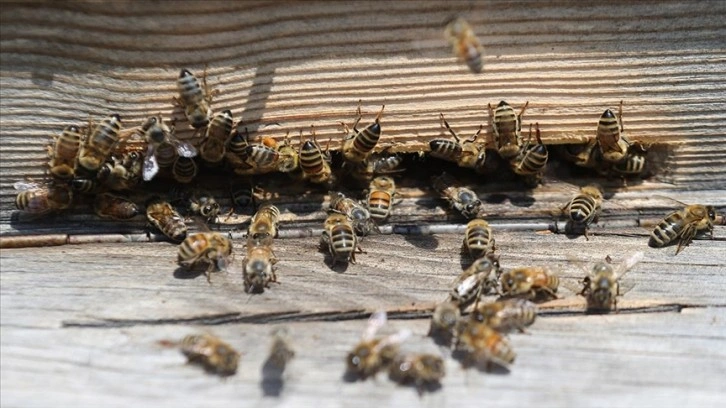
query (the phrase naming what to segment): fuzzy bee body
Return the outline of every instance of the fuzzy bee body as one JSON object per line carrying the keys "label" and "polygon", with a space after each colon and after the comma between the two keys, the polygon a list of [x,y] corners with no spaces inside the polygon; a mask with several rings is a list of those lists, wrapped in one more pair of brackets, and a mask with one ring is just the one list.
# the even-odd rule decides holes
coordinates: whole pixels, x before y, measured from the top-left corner
{"label": "fuzzy bee body", "polygon": [[378,176],[370,184],[367,199],[367,207],[370,213],[370,217],[374,220],[379,222],[383,222],[389,217],[391,210],[393,198],[395,194],[395,183],[392,177],[386,176]]}
{"label": "fuzzy bee body", "polygon": [[537,305],[530,301],[523,299],[516,298],[512,299],[506,299],[484,304],[478,304],[470,316],[474,320],[481,322],[502,333],[507,333],[516,330],[523,332],[525,328],[533,324],[536,318],[538,311]]}
{"label": "fuzzy bee body", "polygon": [[307,140],[301,145],[299,153],[299,164],[305,178],[311,182],[317,184],[328,184],[332,182],[332,173],[329,162],[329,158],[325,157],[322,151],[318,145],[314,140]]}
{"label": "fuzzy bee body", "polygon": [[270,245],[260,245],[248,244],[248,248],[247,255],[243,261],[243,273],[245,292],[250,293],[262,293],[273,282],[277,282],[277,278],[273,266],[277,261]]}
{"label": "fuzzy bee body", "polygon": [[60,135],[56,139],[54,146],[51,150],[51,158],[49,164],[49,172],[56,178],[64,180],[72,179],[74,177],[77,165],[77,161],[82,142],[82,136],[77,126],[71,126],[66,127]]}
{"label": "fuzzy bee body", "polygon": [[206,87],[206,75],[205,78],[205,86],[203,87],[197,78],[188,69],[181,69],[177,83],[180,99],[180,104],[184,110],[185,116],[193,128],[198,129],[208,125],[213,114],[211,109],[210,102],[211,98]]}
{"label": "fuzzy bee body", "polygon": [[188,359],[190,363],[199,364],[208,372],[222,376],[229,376],[236,373],[240,356],[238,352],[228,344],[217,338],[207,333],[202,335],[189,335],[183,338],[180,343],[181,351]]}
{"label": "fuzzy bee body", "polygon": [[194,159],[181,156],[178,156],[174,162],[172,169],[172,173],[176,181],[180,183],[189,183],[193,180],[197,173],[198,169],[197,165]]}
{"label": "fuzzy bee body", "polygon": [[519,153],[521,142],[521,118],[528,105],[527,101],[518,115],[509,104],[502,100],[494,110],[490,105],[488,106],[491,119],[493,132],[499,154],[504,159],[511,159]]}
{"label": "fuzzy bee body", "polygon": [[494,363],[501,366],[506,367],[514,362],[516,355],[508,340],[503,335],[487,325],[472,319],[466,319],[461,321],[457,328],[457,340],[456,349],[465,354],[463,362],[465,366],[477,365]]}
{"label": "fuzzy bee body", "polygon": [[210,282],[210,272],[216,268],[218,270],[225,270],[231,259],[232,251],[232,242],[227,238],[219,233],[199,233],[188,235],[180,245],[178,252],[177,262],[181,267],[192,268],[202,264],[209,265],[205,272],[208,282]]}
{"label": "fuzzy bee body", "polygon": [[39,216],[66,209],[72,205],[73,197],[72,191],[68,186],[60,184],[42,185],[31,183],[17,182],[14,186],[19,192],[16,197],[15,203],[17,209],[29,214]]}
{"label": "fuzzy bee body", "polygon": [[594,185],[589,185],[581,188],[580,192],[563,208],[571,222],[585,227],[585,237],[589,240],[587,227],[598,219],[601,209],[603,199],[601,187]]}
{"label": "fuzzy bee body", "polygon": [[100,168],[109,156],[112,150],[119,140],[119,132],[121,128],[121,120],[119,114],[114,114],[103,120],[95,127],[86,141],[81,147],[78,160],[78,164],[89,171],[94,172]]}
{"label": "fuzzy bee body", "polygon": [[367,159],[373,149],[379,141],[381,134],[380,118],[385,106],[382,106],[381,110],[376,117],[374,122],[359,132],[356,127],[361,118],[360,101],[357,111],[358,116],[353,126],[353,134],[350,136],[346,125],[346,133],[349,135],[344,140],[342,149],[345,160],[352,163],[360,163]]}
{"label": "fuzzy bee body", "polygon": [[625,157],[630,146],[630,142],[621,134],[623,130],[622,123],[622,101],[621,100],[618,117],[608,108],[602,115],[599,120],[596,133],[596,137],[602,157],[606,161],[614,163],[622,161]]}
{"label": "fuzzy bee body", "polygon": [[359,248],[357,238],[352,225],[347,216],[339,213],[331,213],[325,221],[323,234],[321,239],[323,244],[327,245],[334,265],[338,262],[350,263],[355,264],[355,251]]}
{"label": "fuzzy bee body", "polygon": [[[509,162],[514,173],[525,176],[536,175],[541,174],[547,164],[548,158],[548,148],[542,143],[539,126],[537,123],[536,130],[536,136],[537,144],[531,145],[529,141],[521,148],[519,154]],[[531,125],[530,127],[530,141],[531,139]]]}
{"label": "fuzzy bee body", "polygon": [[471,219],[476,217],[480,214],[482,205],[476,193],[468,188],[458,187],[455,179],[446,173],[442,173],[441,175],[432,179],[433,188],[445,199],[449,202],[450,206],[458,211],[465,217]]}
{"label": "fuzzy bee body", "polygon": [[187,227],[181,215],[167,202],[153,198],[146,204],[146,216],[149,223],[173,241],[178,242],[182,242],[187,236]]}
{"label": "fuzzy bee body", "polygon": [[97,195],[94,201],[94,211],[99,217],[117,220],[128,220],[142,213],[140,208],[132,201],[126,198],[109,193],[104,193]]}
{"label": "fuzzy bee body", "polygon": [[559,277],[553,273],[547,267],[523,267],[504,272],[500,277],[501,285],[501,290],[504,296],[509,297],[523,297],[530,300],[543,296],[548,299],[557,297],[556,293],[559,286]]}
{"label": "fuzzy bee body", "polygon": [[462,18],[457,18],[449,23],[445,29],[444,36],[449,41],[453,48],[454,53],[458,59],[464,61],[469,68],[474,73],[480,73],[483,68],[483,63],[482,58],[483,48],[470,25]]}
{"label": "fuzzy bee body", "polygon": [[678,243],[677,254],[684,248],[690,244],[699,231],[709,231],[713,236],[713,229],[716,218],[715,208],[713,206],[695,205],[689,205],[681,210],[675,211],[669,214],[655,227],[650,236],[649,245],[652,247],[663,247],[677,241]]}
{"label": "fuzzy bee body", "polygon": [[495,246],[495,241],[493,237],[491,228],[485,220],[479,218],[475,218],[468,222],[465,233],[464,245],[473,259],[477,259],[494,252]]}
{"label": "fuzzy bee body", "polygon": [[277,235],[280,213],[277,207],[269,203],[263,203],[258,209],[252,219],[248,228],[247,238],[248,246],[271,245],[273,240]]}
{"label": "fuzzy bee body", "polygon": [[232,114],[230,110],[225,110],[213,118],[207,129],[205,137],[200,147],[199,152],[202,159],[209,163],[219,163],[224,159],[226,152],[226,146],[232,130],[233,124]]}

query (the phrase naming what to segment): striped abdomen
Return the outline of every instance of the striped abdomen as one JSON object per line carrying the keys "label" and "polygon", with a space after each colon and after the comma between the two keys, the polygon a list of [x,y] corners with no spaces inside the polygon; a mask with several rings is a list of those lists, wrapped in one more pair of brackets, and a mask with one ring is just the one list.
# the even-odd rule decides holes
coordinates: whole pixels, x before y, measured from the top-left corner
{"label": "striped abdomen", "polygon": [[175,161],[172,168],[172,172],[175,180],[181,183],[187,183],[191,182],[197,173],[197,166],[193,158],[190,158],[179,156]]}
{"label": "striped abdomen", "polygon": [[247,157],[247,162],[253,164],[259,168],[266,168],[277,162],[279,155],[278,151],[273,148],[259,144],[247,146],[245,150],[245,154]]}
{"label": "striped abdomen", "polygon": [[357,244],[356,237],[352,228],[349,225],[339,224],[332,227],[330,231],[330,252],[334,259],[348,262],[352,260],[353,254]]}
{"label": "striped abdomen", "polygon": [[380,125],[376,120],[376,122],[368,126],[355,135],[350,139],[346,140],[343,148],[345,159],[354,162],[359,162],[364,160],[376,145],[381,135],[381,129]]}
{"label": "striped abdomen", "polygon": [[467,225],[464,243],[472,258],[476,259],[480,258],[494,250],[495,241],[492,236],[491,228],[487,222],[481,219],[472,219]]}
{"label": "striped abdomen", "polygon": [[390,215],[392,196],[389,192],[377,190],[374,190],[369,193],[367,201],[368,210],[369,210],[371,218],[380,221],[384,221]]}
{"label": "striped abdomen", "polygon": [[226,110],[215,116],[207,129],[205,140],[200,147],[200,155],[206,162],[215,163],[221,161],[224,157],[226,149],[226,144],[232,130],[233,122],[231,111]]}
{"label": "striped abdomen", "polygon": [[91,171],[96,171],[101,167],[110,154],[113,148],[118,141],[121,124],[120,115],[114,114],[102,121],[94,130],[80,150],[79,160],[79,164],[83,167]]}
{"label": "striped abdomen", "polygon": [[620,174],[627,175],[636,175],[640,174],[644,170],[646,157],[641,154],[628,154],[624,160],[614,165],[613,168],[614,171]]}
{"label": "striped abdomen", "polygon": [[454,162],[457,162],[462,155],[463,149],[460,143],[446,139],[434,139],[429,142],[430,148],[431,149],[429,155],[432,157]]}
{"label": "striped abdomen", "polygon": [[618,162],[624,159],[627,152],[629,144],[626,138],[621,136],[620,124],[618,119],[612,111],[607,109],[602,115],[599,121],[596,133],[596,137],[604,160],[612,162]]}
{"label": "striped abdomen", "polygon": [[187,227],[179,213],[168,203],[160,201],[148,204],[146,214],[147,220],[162,233],[173,241],[180,242],[186,238],[187,234]]}
{"label": "striped abdomen", "polygon": [[520,126],[519,119],[513,108],[504,101],[501,101],[494,111],[493,124],[493,128],[497,143],[498,150],[501,157],[507,159],[511,158],[517,155],[519,151],[519,138]]}
{"label": "striped abdomen", "polygon": [[182,69],[178,78],[177,85],[182,102],[184,106],[185,115],[192,126],[197,129],[205,126],[209,124],[211,114],[212,114],[209,104],[205,98],[204,92],[197,78],[189,70]]}
{"label": "striped abdomen", "polygon": [[53,151],[53,155],[49,165],[51,174],[56,177],[62,179],[69,179],[74,176],[78,154],[81,147],[82,138],[78,128],[75,126],[67,126],[57,139]]}
{"label": "striped abdomen", "polygon": [[329,165],[325,160],[322,153],[317,145],[311,141],[307,140],[303,145],[300,152],[299,163],[304,175],[309,178],[314,182],[322,183],[327,181],[330,175],[330,169]]}
{"label": "striped abdomen", "polygon": [[519,154],[521,155],[512,161],[512,168],[515,173],[519,175],[529,175],[536,174],[542,171],[546,165],[548,160],[548,152],[547,147],[543,144],[538,144],[531,147]]}
{"label": "striped abdomen", "polygon": [[568,206],[568,216],[575,223],[588,225],[593,222],[599,211],[599,205],[595,199],[588,195],[581,194],[572,199]]}
{"label": "striped abdomen", "polygon": [[669,244],[679,237],[683,230],[686,223],[683,212],[681,211],[676,211],[671,213],[655,227],[651,234],[650,238],[649,245],[655,247],[662,247]]}

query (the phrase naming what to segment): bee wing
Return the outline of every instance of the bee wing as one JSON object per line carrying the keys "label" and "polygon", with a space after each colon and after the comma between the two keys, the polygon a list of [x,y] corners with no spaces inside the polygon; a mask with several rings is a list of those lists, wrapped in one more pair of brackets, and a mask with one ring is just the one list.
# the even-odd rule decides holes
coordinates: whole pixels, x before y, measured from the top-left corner
{"label": "bee wing", "polygon": [[24,191],[36,189],[40,187],[38,183],[26,181],[18,181],[13,184],[14,189],[20,191]]}
{"label": "bee wing", "polygon": [[159,166],[155,156],[155,145],[149,144],[144,160],[142,173],[144,181],[150,181],[157,174],[159,170]]}
{"label": "bee wing", "polygon": [[644,254],[641,250],[632,255],[627,259],[620,264],[615,272],[615,275],[618,279],[625,275],[628,271],[644,258]]}
{"label": "bee wing", "polygon": [[173,143],[175,146],[178,154],[183,157],[190,158],[197,156],[197,149],[191,144],[187,142],[184,142],[176,140]]}
{"label": "bee wing", "polygon": [[375,346],[374,350],[378,351],[384,347],[390,345],[399,344],[403,342],[407,339],[412,335],[412,331],[408,329],[403,329],[398,332],[392,335],[388,336],[383,339]]}
{"label": "bee wing", "polygon": [[629,281],[621,282],[619,280],[619,293],[621,296],[627,293],[634,288],[634,287],[636,283],[633,281],[627,280]]}
{"label": "bee wing", "polygon": [[380,328],[384,326],[387,320],[387,314],[385,310],[380,310],[382,311],[377,311],[372,314],[368,321],[366,329],[364,331],[362,338],[365,340],[371,340],[375,335]]}

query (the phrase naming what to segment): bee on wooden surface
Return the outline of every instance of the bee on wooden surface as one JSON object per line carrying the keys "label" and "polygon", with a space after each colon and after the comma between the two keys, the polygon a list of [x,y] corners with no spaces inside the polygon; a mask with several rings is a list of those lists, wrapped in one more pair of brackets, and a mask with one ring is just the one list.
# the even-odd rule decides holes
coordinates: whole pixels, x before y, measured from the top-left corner
{"label": "bee on wooden surface", "polygon": [[567,214],[570,221],[575,224],[584,226],[584,233],[587,240],[589,240],[588,232],[588,228],[591,223],[597,221],[601,210],[603,199],[602,190],[600,186],[595,184],[591,184],[581,188],[579,193],[561,209]]}
{"label": "bee on wooden surface", "polygon": [[211,105],[212,94],[209,90],[206,80],[206,70],[201,83],[188,69],[181,69],[177,84],[180,98],[174,101],[183,108],[186,118],[193,128],[198,129],[208,125],[213,115]]}
{"label": "bee on wooden surface", "polygon": [[165,201],[156,198],[152,198],[147,202],[146,209],[146,216],[149,223],[173,241],[180,242],[186,238],[187,234],[187,227],[181,215],[176,211],[172,205]]}
{"label": "bee on wooden surface", "polygon": [[582,289],[578,294],[586,298],[587,302],[587,312],[601,313],[613,310],[617,311],[617,298],[626,292],[621,292],[621,285],[619,281],[631,268],[643,258],[643,252],[637,252],[623,262],[614,270],[612,266],[609,262],[599,262],[595,264],[591,270],[582,281]]}
{"label": "bee on wooden surface", "polygon": [[187,358],[190,363],[199,364],[208,372],[222,376],[227,376],[234,375],[236,372],[240,355],[234,348],[220,339],[209,334],[203,334],[201,335],[189,335],[183,338],[180,343],[181,351]]}
{"label": "bee on wooden surface", "polygon": [[208,266],[204,273],[211,284],[211,276],[210,272],[216,268],[218,270],[225,270],[227,266],[231,261],[232,251],[232,242],[226,237],[217,233],[205,232],[188,235],[179,247],[177,262],[180,266],[190,269],[202,264],[207,264]]}
{"label": "bee on wooden surface", "polygon": [[197,150],[192,144],[178,140],[173,134],[173,129],[167,126],[160,115],[150,117],[141,125],[141,130],[147,143],[147,151],[145,155],[143,166],[143,177],[144,181],[150,181],[158,172],[161,167],[165,167],[174,166],[179,157],[188,158],[194,158],[197,154]]}
{"label": "bee on wooden surface", "polygon": [[254,205],[255,199],[252,185],[247,183],[238,184],[230,183],[230,187],[229,191],[232,204],[236,207],[241,208],[247,208]]}
{"label": "bee on wooden surface", "polygon": [[73,191],[77,193],[84,194],[94,194],[98,192],[101,188],[103,183],[96,177],[85,177],[81,178],[75,178],[70,182],[70,186]]}
{"label": "bee on wooden surface", "polygon": [[284,173],[290,173],[297,170],[299,167],[299,155],[297,149],[293,148],[289,140],[289,132],[285,137],[282,145],[277,148],[279,155],[277,166],[277,171]]}
{"label": "bee on wooden surface", "polygon": [[265,203],[260,205],[257,211],[251,220],[247,234],[248,246],[271,245],[278,232],[279,217],[280,215],[279,209],[275,206],[269,203]]}
{"label": "bee on wooden surface", "polygon": [[117,220],[128,220],[142,213],[141,208],[132,201],[124,197],[123,197],[109,193],[103,193],[97,195],[94,201],[94,211],[99,217]]}
{"label": "bee on wooden surface", "polygon": [[360,341],[348,354],[346,358],[347,371],[361,379],[365,379],[376,374],[383,369],[387,368],[398,354],[400,343],[410,336],[410,331],[403,330],[393,335],[382,337],[376,337],[376,334],[380,328],[384,326],[387,320],[387,316],[385,311],[379,311],[372,314],[368,322]]}
{"label": "bee on wooden surface", "polygon": [[398,167],[403,163],[403,159],[400,155],[380,154],[372,154],[365,160],[359,163],[349,163],[345,166],[350,170],[352,177],[361,182],[370,183],[374,177],[381,175],[387,175],[402,172],[406,170]]}
{"label": "bee on wooden surface", "polygon": [[342,150],[345,160],[352,163],[360,163],[367,159],[373,149],[379,141],[381,134],[380,118],[385,106],[384,104],[375,119],[374,123],[369,125],[361,131],[357,131],[357,125],[362,118],[360,100],[357,111],[357,118],[353,125],[353,132],[352,136],[350,130],[345,123],[342,123],[346,135],[344,138]]}
{"label": "bee on wooden surface", "polygon": [[370,184],[366,202],[368,210],[372,219],[378,222],[383,222],[389,217],[393,203],[393,198],[396,194],[395,183],[392,177],[386,176],[380,176],[372,180]]}
{"label": "bee on wooden surface", "polygon": [[117,191],[129,190],[137,186],[141,180],[142,175],[143,157],[139,152],[131,151],[120,156],[116,155],[112,155],[111,160],[106,162],[97,173],[97,180],[109,189]]}
{"label": "bee on wooden surface", "polygon": [[355,264],[355,251],[363,252],[360,248],[352,225],[348,217],[343,214],[337,213],[331,213],[324,222],[324,230],[322,234],[321,242],[328,247],[335,267],[338,261]]}
{"label": "bee on wooden surface", "polygon": [[484,145],[475,143],[483,128],[481,124],[478,131],[468,140],[461,141],[457,134],[456,134],[445,119],[443,114],[440,114],[441,125],[447,129],[455,139],[454,141],[447,139],[434,139],[429,142],[430,150],[429,156],[456,163],[461,167],[476,169],[481,168],[484,164],[486,157]]}
{"label": "bee on wooden surface", "polygon": [[283,327],[279,327],[272,330],[271,334],[272,340],[270,351],[265,363],[265,367],[274,368],[280,372],[284,371],[287,365],[295,355],[295,351],[294,351],[288,330]]}
{"label": "bee on wooden surface", "polygon": [[521,118],[528,105],[528,100],[521,109],[520,113],[517,115],[512,107],[506,102],[502,100],[495,109],[492,109],[491,104],[488,105],[489,113],[492,123],[493,133],[500,156],[504,159],[511,159],[519,153],[521,142]]}
{"label": "bee on wooden surface", "polygon": [[483,55],[483,48],[470,25],[462,18],[456,18],[447,25],[444,32],[444,37],[451,43],[455,55],[459,60],[464,61],[473,73],[480,73],[483,68],[482,53]]}
{"label": "bee on wooden surface", "polygon": [[685,206],[683,209],[675,211],[667,215],[661,222],[657,224],[650,236],[649,242],[649,246],[658,248],[666,246],[678,241],[678,246],[676,251],[676,255],[684,248],[689,245],[698,233],[704,231],[710,232],[713,239],[713,230],[716,219],[716,212],[714,206],[696,205],[688,205],[681,203]]}
{"label": "bee on wooden surface", "polygon": [[413,384],[421,395],[425,389],[434,389],[440,387],[440,381],[445,375],[445,364],[443,359],[439,356],[433,354],[423,353],[413,353],[415,354],[398,355],[389,366],[389,378],[394,381],[400,384]]}
{"label": "bee on wooden surface", "polygon": [[548,159],[548,149],[542,142],[540,134],[539,124],[537,122],[536,127],[536,136],[537,144],[531,145],[532,125],[530,124],[529,140],[520,150],[517,156],[510,160],[510,165],[514,173],[523,176],[540,176],[546,166]]}
{"label": "bee on wooden surface", "polygon": [[495,248],[495,241],[493,237],[491,228],[488,223],[488,222],[480,218],[475,218],[468,222],[465,233],[465,237],[463,243],[472,258],[477,259],[494,252]]}
{"label": "bee on wooden surface", "polygon": [[273,266],[277,261],[272,250],[271,245],[257,245],[248,243],[247,248],[247,255],[243,261],[243,273],[245,292],[250,293],[263,293],[265,288],[269,288],[269,284],[277,281],[276,275]]}
{"label": "bee on wooden surface", "polygon": [[179,156],[175,161],[172,167],[172,173],[175,180],[180,183],[190,183],[198,173],[198,167],[194,159],[181,156]]}
{"label": "bee on wooden surface", "polygon": [[500,277],[502,295],[506,297],[520,297],[532,300],[538,300],[543,299],[548,300],[557,298],[556,292],[559,286],[559,277],[546,267],[523,267],[504,272]]}
{"label": "bee on wooden surface", "polygon": [[486,257],[478,259],[469,267],[460,274],[454,282],[453,287],[450,293],[450,301],[456,303],[460,309],[464,309],[473,302],[479,299],[480,296],[489,294],[496,290],[497,284],[495,266],[491,259]]}
{"label": "bee on wooden surface", "polygon": [[538,311],[537,305],[528,300],[516,298],[511,299],[506,299],[484,304],[477,304],[471,314],[470,318],[487,325],[493,329],[501,333],[507,333],[516,330],[521,332],[525,332],[525,328],[533,324],[536,318]]}
{"label": "bee on wooden surface", "polygon": [[612,168],[613,172],[622,176],[637,176],[644,172],[646,162],[647,150],[641,145],[635,142],[629,149],[625,157],[622,161],[613,164]]}
{"label": "bee on wooden surface", "polygon": [[278,161],[280,157],[280,154],[276,148],[270,147],[263,144],[255,144],[247,146],[244,156],[247,158],[247,163],[255,170],[255,174],[264,174],[276,170]]}
{"label": "bee on wooden surface", "polygon": [[121,117],[117,114],[113,114],[103,120],[95,127],[81,147],[78,159],[78,164],[84,168],[92,172],[96,172],[103,164],[109,156],[112,150],[119,140],[119,132],[121,128]]}
{"label": "bee on wooden surface", "polygon": [[64,180],[72,179],[74,177],[79,153],[81,146],[83,137],[78,127],[72,125],[66,127],[60,135],[56,139],[53,147],[48,146],[50,159],[49,164],[49,170],[52,176]]}
{"label": "bee on wooden surface", "polygon": [[432,179],[433,188],[445,199],[449,202],[450,206],[460,212],[465,217],[469,219],[477,217],[482,211],[482,204],[475,192],[467,188],[457,186],[456,180],[451,176],[444,172],[439,176]]}
{"label": "bee on wooden surface", "polygon": [[205,137],[200,147],[199,152],[202,159],[209,163],[216,163],[220,162],[224,159],[226,152],[226,146],[232,130],[233,124],[232,114],[230,110],[226,110],[215,116],[207,128]]}
{"label": "bee on wooden surface", "polygon": [[506,368],[515,361],[516,355],[506,337],[492,328],[485,324],[472,319],[462,319],[457,326],[456,345],[456,351],[463,354],[462,364],[466,367],[474,365],[480,366],[486,364],[487,368],[491,368],[492,363]]}
{"label": "bee on wooden surface", "polygon": [[566,159],[571,162],[580,167],[593,169],[601,167],[602,163],[602,159],[600,151],[597,147],[597,139],[593,139],[588,142],[583,144],[570,144],[563,146],[562,150]]}
{"label": "bee on wooden surface", "polygon": [[44,215],[69,208],[72,204],[73,196],[71,189],[66,185],[62,184],[42,184],[31,182],[16,182],[13,187],[20,192],[16,196],[15,204],[17,209],[29,214],[37,216]]}
{"label": "bee on wooden surface", "polygon": [[622,117],[622,109],[623,101],[620,101],[619,113],[617,118],[609,108],[601,116],[597,127],[596,136],[603,160],[610,162],[619,162],[624,159],[631,143],[621,133],[623,132]]}
{"label": "bee on wooden surface", "polygon": [[447,301],[439,304],[434,310],[431,320],[430,329],[428,335],[434,339],[436,343],[441,345],[450,346],[453,339],[456,326],[461,316],[461,312],[457,303]]}
{"label": "bee on wooden surface", "polygon": [[[299,161],[300,167],[303,173],[303,177],[316,184],[332,184],[333,177],[329,162],[330,158],[328,154],[328,149],[323,153],[315,139],[314,127],[311,127],[312,136],[312,140],[308,140],[301,144],[299,155]],[[300,136],[302,140],[302,130]]]}
{"label": "bee on wooden surface", "polygon": [[187,209],[190,214],[201,216],[208,223],[217,221],[220,210],[220,205],[209,191],[201,189],[186,190],[174,188],[172,194],[173,198],[172,202],[183,205]]}
{"label": "bee on wooden surface", "polygon": [[341,193],[336,193],[330,192],[330,210],[347,216],[352,223],[355,231],[361,235],[368,235],[372,229],[376,229],[377,228],[371,219],[371,215],[367,208],[355,200],[347,197]]}

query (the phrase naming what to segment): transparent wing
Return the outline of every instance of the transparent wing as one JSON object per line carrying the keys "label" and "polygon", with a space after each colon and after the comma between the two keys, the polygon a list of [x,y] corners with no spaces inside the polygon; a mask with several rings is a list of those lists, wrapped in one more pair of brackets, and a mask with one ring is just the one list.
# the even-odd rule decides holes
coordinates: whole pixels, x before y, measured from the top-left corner
{"label": "transparent wing", "polygon": [[173,143],[176,148],[178,154],[183,157],[190,158],[197,156],[197,150],[194,146],[189,143],[176,140],[175,139]]}
{"label": "transparent wing", "polygon": [[14,189],[20,191],[24,191],[36,189],[40,187],[40,185],[34,182],[24,181],[18,181],[13,184]]}
{"label": "transparent wing", "polygon": [[377,344],[374,349],[377,351],[388,345],[393,345],[402,343],[412,335],[412,331],[408,329],[403,329],[398,332],[392,335],[386,337]]}
{"label": "transparent wing", "polygon": [[377,311],[370,316],[367,326],[362,336],[363,340],[368,340],[372,339],[380,328],[384,326],[387,320],[387,315],[386,311],[382,310],[381,311]]}
{"label": "transparent wing", "polygon": [[159,170],[159,166],[155,156],[155,146],[149,144],[144,160],[142,173],[144,181],[150,181],[157,174]]}
{"label": "transparent wing", "polygon": [[615,275],[618,279],[625,275],[628,271],[644,258],[644,252],[640,251],[635,253],[628,258],[620,264],[615,272]]}

